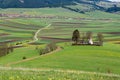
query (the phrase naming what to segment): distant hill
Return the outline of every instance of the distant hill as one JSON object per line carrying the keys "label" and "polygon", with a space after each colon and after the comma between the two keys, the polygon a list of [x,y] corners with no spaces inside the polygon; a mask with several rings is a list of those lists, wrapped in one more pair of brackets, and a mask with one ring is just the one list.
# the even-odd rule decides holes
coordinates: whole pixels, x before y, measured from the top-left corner
{"label": "distant hill", "polygon": [[74,4],[73,1],[75,0],[0,0],[0,7],[7,8],[22,8],[20,7],[25,8],[33,8],[46,7],[57,7],[63,5],[67,5]]}
{"label": "distant hill", "polygon": [[[114,10],[115,8],[115,12],[119,11],[120,3],[114,3],[107,0],[0,0],[0,8],[34,8],[49,7],[60,7],[60,6],[67,9],[82,13],[87,12],[85,11],[100,10],[110,12],[114,12],[113,8]],[[118,7],[113,7],[116,5]]]}

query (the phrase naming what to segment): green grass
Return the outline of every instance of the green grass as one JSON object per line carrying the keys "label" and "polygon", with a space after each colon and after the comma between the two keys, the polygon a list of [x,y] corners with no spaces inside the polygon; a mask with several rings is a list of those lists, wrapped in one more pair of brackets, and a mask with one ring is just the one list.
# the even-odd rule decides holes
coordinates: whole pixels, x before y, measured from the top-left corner
{"label": "green grass", "polygon": [[[11,40],[18,39],[20,42],[22,38],[23,41],[27,40],[31,40],[32,39],[35,32],[36,31],[40,28],[41,28],[51,23],[53,23],[51,27],[53,29],[45,30],[44,32],[44,30],[40,33],[39,37],[44,36],[55,38],[71,38],[71,33],[72,35],[73,30],[78,29],[82,32],[92,31],[95,35],[98,32],[119,32],[120,30],[119,26],[120,24],[119,20],[118,20],[120,16],[116,14],[112,14],[100,11],[86,12],[88,13],[82,14],[78,13],[61,8],[49,8],[31,9],[17,9],[14,8],[10,9],[0,9],[1,11],[1,13],[6,13],[15,14],[13,13],[19,14],[35,16],[45,16],[49,17],[52,16],[56,16],[56,17],[52,19],[46,18],[47,19],[33,18],[20,18],[10,19],[8,18],[7,20],[1,19],[0,22],[0,31],[1,35],[3,33],[11,34],[10,35],[0,39],[0,41],[4,42],[6,40]],[[67,24],[62,26],[57,26],[52,22],[71,22],[84,23],[82,24],[76,25],[71,24]],[[117,35],[111,35],[111,37],[107,36],[106,37],[106,38],[111,39],[119,39],[119,34]],[[80,20],[76,19],[72,19],[77,17],[78,18],[85,18],[85,20],[83,19]],[[53,30],[55,34],[62,34],[60,35],[53,35]],[[108,19],[107,21],[105,20],[100,20],[103,19]],[[41,42],[48,42],[48,40],[44,41]],[[64,35],[65,32],[68,35]],[[57,18],[59,17],[63,17],[64,18]],[[70,17],[68,18],[64,19],[66,18],[65,17]],[[105,33],[104,35],[106,35]]]}
{"label": "green grass", "polygon": [[[106,34],[110,32],[110,33],[114,32],[113,33],[117,32],[116,33],[120,31],[119,25],[120,23],[118,20],[113,20],[106,22],[103,20],[96,19],[98,20],[93,20],[89,21],[83,20],[77,21],[77,20],[74,22],[74,20],[68,21],[70,20],[58,21],[53,21],[52,27],[51,25],[50,29],[46,30],[42,30],[39,34],[41,35],[38,35],[42,37],[46,36],[44,37],[57,38],[67,38],[71,39],[72,32],[76,29],[78,29],[81,33],[85,33],[85,32],[89,31],[93,32],[93,35],[96,36],[98,32],[104,33],[103,34],[105,37],[105,41],[106,39],[109,40],[114,38],[115,39],[120,39],[119,34],[120,36],[119,32],[118,34]],[[55,24],[54,22],[70,22],[66,24],[62,23],[57,23]],[[77,22],[75,23],[82,23],[80,24],[71,24],[69,23],[73,23]],[[54,30],[54,34],[53,32]]]}
{"label": "green grass", "polygon": [[67,72],[63,72],[53,71],[55,70],[51,71],[22,71],[16,70],[18,71],[12,70],[1,70],[0,75],[0,79],[3,80],[119,80],[119,78],[115,77],[110,77],[98,75],[87,73],[89,74],[77,73],[71,73],[73,72],[69,73]]}
{"label": "green grass", "polygon": [[[120,56],[119,51],[120,53],[119,46],[118,44],[105,43],[104,46],[99,47],[97,46],[72,46],[68,45],[68,43],[59,44],[65,48],[59,52],[55,53],[50,55],[42,56],[39,58],[34,60],[21,63],[14,65],[11,66],[18,67],[23,67],[40,68],[46,68],[63,69],[81,70],[87,71],[100,72],[102,72],[106,73],[110,70],[113,73],[120,74],[119,65],[120,67],[119,60]],[[28,57],[37,56],[38,54],[39,53],[35,52],[35,49],[31,47],[26,47],[28,48],[20,48],[15,50],[14,53],[12,53],[8,55],[1,58],[0,57],[1,65],[5,65],[6,63],[15,62],[19,60],[22,60],[23,55],[24,56]],[[22,53],[19,53],[20,52]]]}
{"label": "green grass", "polygon": [[9,54],[5,56],[0,58],[0,65],[4,65],[8,63],[18,61],[23,60],[24,55],[27,59],[28,58],[36,56],[40,56],[39,55],[37,51],[36,49],[35,51],[35,47],[37,46],[28,46],[26,47],[25,47],[14,49],[14,52]]}
{"label": "green grass", "polygon": [[11,13],[18,14],[28,15],[32,15],[35,16],[33,15],[37,16],[41,16],[39,15],[44,16],[58,16],[71,17],[69,16],[74,17],[88,17],[85,15],[81,14],[67,10],[68,9],[58,8],[37,8],[39,9],[32,8],[34,9],[30,8],[30,9],[23,8],[19,9],[13,8],[11,9],[0,9],[0,13],[9,13],[13,14]]}

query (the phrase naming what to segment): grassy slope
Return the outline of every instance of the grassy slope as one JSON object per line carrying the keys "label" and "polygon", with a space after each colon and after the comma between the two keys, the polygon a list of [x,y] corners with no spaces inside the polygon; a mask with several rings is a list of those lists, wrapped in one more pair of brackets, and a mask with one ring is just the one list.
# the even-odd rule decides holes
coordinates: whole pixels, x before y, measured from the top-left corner
{"label": "grassy slope", "polygon": [[62,16],[69,17],[67,16],[76,17],[88,17],[86,16],[85,15],[74,12],[72,12],[68,10],[61,8],[35,8],[37,9],[33,8],[34,9],[30,8],[30,9],[23,8],[19,9],[13,8],[11,9],[2,9],[0,10],[1,12],[0,13],[12,13],[16,14],[14,13],[18,14],[31,15],[35,16],[33,15],[39,16],[37,15],[42,16]]}
{"label": "grassy slope", "polygon": [[14,62],[20,60],[22,60],[23,57],[30,58],[31,57],[38,56],[39,55],[37,51],[35,50],[35,46],[28,46],[26,47],[18,48],[14,50],[14,52],[9,54],[5,56],[0,58],[0,65],[4,65],[10,62]]}
{"label": "grassy slope", "polygon": [[[120,53],[119,46],[120,45],[117,45],[109,43],[104,43],[106,44],[102,47],[90,46],[79,46],[75,47],[73,46],[69,46],[65,44],[59,44],[65,47],[64,48],[62,51],[49,55],[41,57],[38,59],[36,59],[31,61],[20,63],[13,66],[26,67],[43,68],[52,68],[56,69],[55,68],[65,69],[82,70],[89,71],[104,72],[108,72],[109,70],[113,73],[119,73],[120,75],[120,71],[119,69],[120,63],[119,65],[120,61],[119,60],[120,56],[119,51]],[[5,58],[2,60],[1,58],[1,62],[5,63],[5,61],[7,62],[15,56],[13,55],[17,55],[19,56],[20,54],[21,53],[17,54],[11,54],[11,56],[2,57]],[[15,58],[17,59],[15,60],[21,60],[19,59]],[[27,48],[26,51],[28,51]]]}

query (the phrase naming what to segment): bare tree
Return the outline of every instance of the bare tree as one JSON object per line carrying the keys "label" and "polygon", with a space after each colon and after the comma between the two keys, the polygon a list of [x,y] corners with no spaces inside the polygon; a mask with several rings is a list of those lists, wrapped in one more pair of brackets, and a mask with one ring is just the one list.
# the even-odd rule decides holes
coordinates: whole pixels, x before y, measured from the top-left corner
{"label": "bare tree", "polygon": [[92,31],[91,33],[90,31],[86,33],[86,38],[88,39],[92,38]]}
{"label": "bare tree", "polygon": [[99,43],[100,46],[103,46],[103,42],[104,38],[102,33],[98,33],[97,36]]}
{"label": "bare tree", "polygon": [[14,48],[12,44],[10,44],[9,47],[10,52],[13,52],[14,50]]}
{"label": "bare tree", "polygon": [[85,33],[82,33],[82,44],[84,44],[86,40],[86,36]]}

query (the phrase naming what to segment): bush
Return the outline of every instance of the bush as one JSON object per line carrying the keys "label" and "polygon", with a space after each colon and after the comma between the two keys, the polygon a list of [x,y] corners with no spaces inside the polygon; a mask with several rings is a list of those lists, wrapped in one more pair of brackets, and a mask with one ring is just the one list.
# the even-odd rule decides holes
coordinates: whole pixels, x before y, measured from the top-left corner
{"label": "bush", "polygon": [[9,54],[10,50],[8,44],[4,43],[1,43],[0,46],[0,56],[3,56]]}
{"label": "bush", "polygon": [[26,59],[27,59],[24,55],[23,60]]}
{"label": "bush", "polygon": [[52,42],[52,43],[49,44],[45,47],[48,48],[48,51],[54,51],[57,47],[57,45],[56,44]]}
{"label": "bush", "polygon": [[39,48],[37,47],[36,51],[37,49],[40,55],[46,54],[57,49],[57,45],[56,44],[52,42],[52,43],[47,44],[45,48],[43,49],[44,48]]}
{"label": "bush", "polygon": [[45,50],[41,48],[39,50],[39,54],[41,55],[45,54]]}

